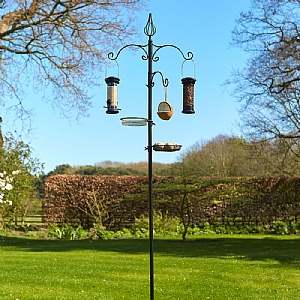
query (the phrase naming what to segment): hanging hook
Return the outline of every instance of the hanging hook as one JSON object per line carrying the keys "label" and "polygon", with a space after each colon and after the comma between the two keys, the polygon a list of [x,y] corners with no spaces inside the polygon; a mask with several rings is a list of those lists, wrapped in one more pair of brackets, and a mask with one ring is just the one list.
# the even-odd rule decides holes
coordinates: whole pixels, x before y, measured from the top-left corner
{"label": "hanging hook", "polygon": [[164,88],[164,101],[167,102],[167,93],[168,89],[167,91],[168,87],[166,85]]}

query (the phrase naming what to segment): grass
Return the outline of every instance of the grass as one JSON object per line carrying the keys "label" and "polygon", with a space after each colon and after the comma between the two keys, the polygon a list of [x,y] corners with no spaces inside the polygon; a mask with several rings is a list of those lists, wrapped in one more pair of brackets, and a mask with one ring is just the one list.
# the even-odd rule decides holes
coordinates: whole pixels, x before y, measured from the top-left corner
{"label": "grass", "polygon": [[[155,300],[230,299],[292,299],[299,299],[300,289],[300,237],[292,236],[230,235],[225,236],[216,235],[185,241],[171,239],[154,239]],[[86,240],[76,241],[54,240],[40,240],[21,237],[0,237],[0,260],[1,264],[0,283],[0,299],[26,300],[43,299],[71,300],[82,299],[112,300],[127,299],[149,299],[149,241],[144,239],[96,241]]]}

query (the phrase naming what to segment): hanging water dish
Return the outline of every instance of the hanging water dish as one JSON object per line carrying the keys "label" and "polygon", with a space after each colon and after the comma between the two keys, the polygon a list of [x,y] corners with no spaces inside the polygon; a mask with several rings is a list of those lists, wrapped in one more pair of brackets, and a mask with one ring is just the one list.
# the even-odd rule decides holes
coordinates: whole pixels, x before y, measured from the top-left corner
{"label": "hanging water dish", "polygon": [[148,122],[149,121],[145,118],[141,117],[124,117],[120,119],[122,121],[122,125],[125,126],[132,126],[136,127],[141,126],[146,126]]}
{"label": "hanging water dish", "polygon": [[172,106],[168,101],[167,103],[167,87],[165,87],[165,101],[159,103],[158,107],[158,111],[157,113],[159,117],[163,120],[168,120],[173,116],[174,112],[174,110]]}

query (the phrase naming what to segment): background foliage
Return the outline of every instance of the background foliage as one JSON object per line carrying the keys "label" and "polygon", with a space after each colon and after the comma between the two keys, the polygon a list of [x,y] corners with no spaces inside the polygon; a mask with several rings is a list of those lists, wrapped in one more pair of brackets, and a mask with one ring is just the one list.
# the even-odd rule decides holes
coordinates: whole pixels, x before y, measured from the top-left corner
{"label": "background foliage", "polygon": [[37,189],[40,175],[42,171],[42,164],[35,158],[32,150],[29,145],[17,140],[12,134],[8,136],[4,137],[2,148],[0,148],[0,170],[9,177],[11,178],[12,189],[8,191],[2,189],[5,199],[10,203],[0,203],[0,227],[2,228],[5,221],[8,223],[13,223],[18,226],[18,220],[24,225],[24,220],[29,211],[34,211],[39,207],[41,202]]}

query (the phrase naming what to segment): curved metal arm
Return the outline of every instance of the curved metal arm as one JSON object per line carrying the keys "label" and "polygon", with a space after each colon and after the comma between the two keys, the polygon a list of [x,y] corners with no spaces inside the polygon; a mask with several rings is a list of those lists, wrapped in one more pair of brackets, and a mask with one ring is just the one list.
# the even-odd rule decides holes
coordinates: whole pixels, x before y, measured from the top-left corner
{"label": "curved metal arm", "polygon": [[186,57],[183,52],[180,48],[174,45],[170,44],[171,45],[167,44],[169,45],[158,46],[156,45],[152,45],[157,48],[153,53],[152,58],[153,61],[156,62],[160,59],[159,58],[158,55],[156,58],[156,53],[161,49],[165,47],[172,47],[178,50],[182,55],[184,60],[192,60],[193,58],[193,54],[192,52],[188,52]]}
{"label": "curved metal arm", "polygon": [[122,51],[126,48],[131,47],[137,47],[141,49],[145,52],[145,55],[142,55],[142,59],[145,60],[149,59],[148,58],[148,54],[146,50],[144,48],[148,47],[146,46],[148,45],[140,45],[134,44],[130,44],[128,45],[127,45],[121,48],[118,52],[116,56],[114,58],[114,53],[112,52],[108,53],[108,58],[111,60],[117,60],[117,59]]}
{"label": "curved metal arm", "polygon": [[154,83],[153,79],[156,74],[160,74],[161,76],[163,86],[166,87],[168,86],[169,82],[168,78],[164,78],[163,74],[161,73],[163,72],[157,71],[156,71],[152,73],[151,80],[151,86],[153,87],[155,83]]}

